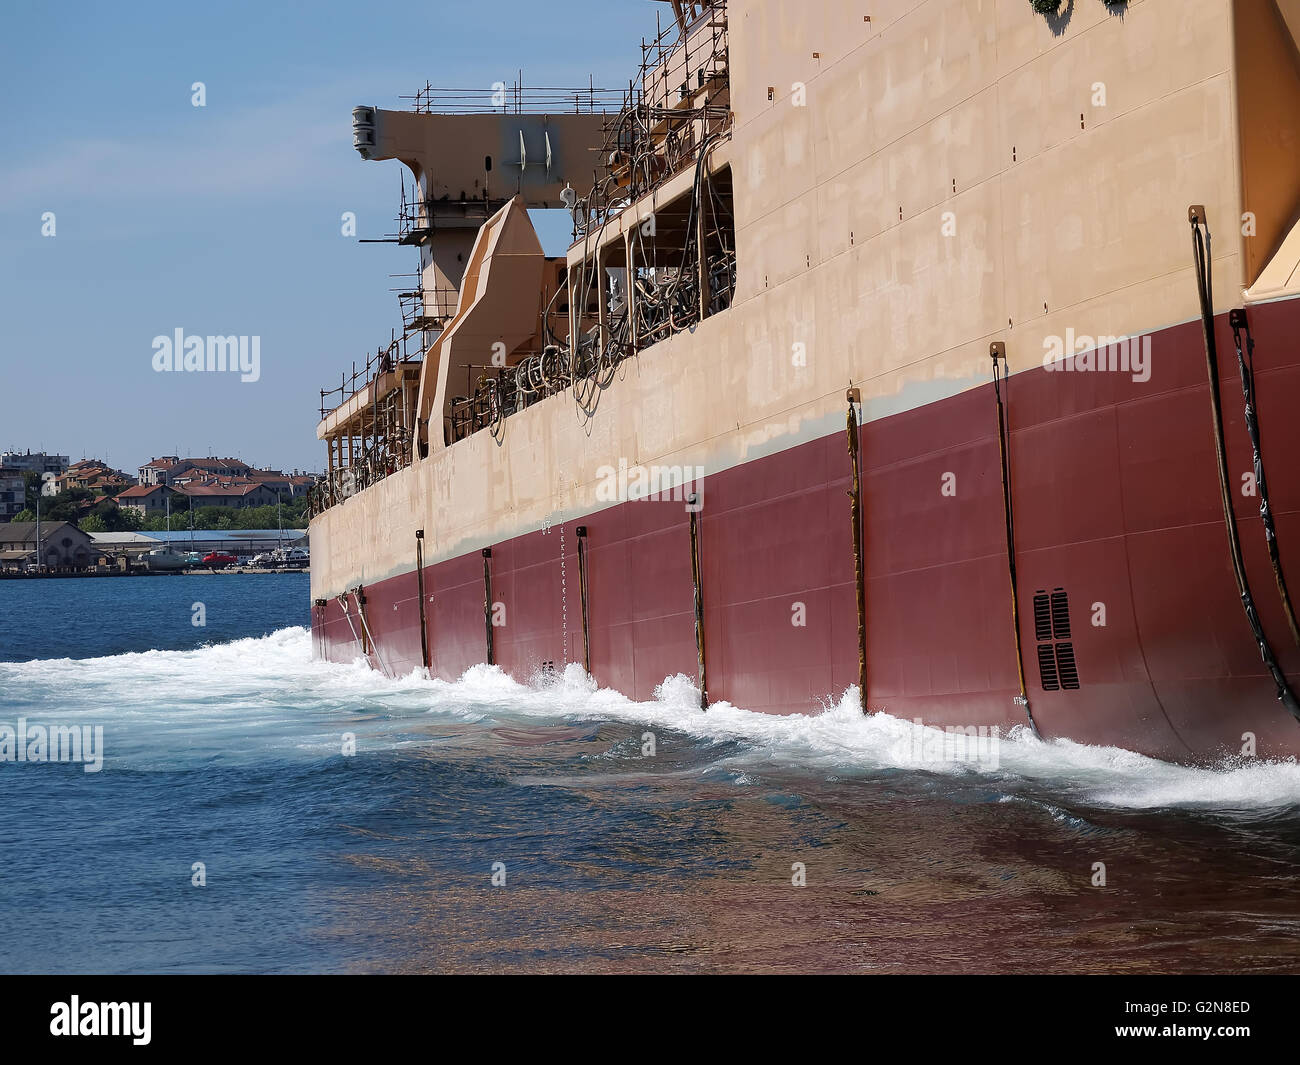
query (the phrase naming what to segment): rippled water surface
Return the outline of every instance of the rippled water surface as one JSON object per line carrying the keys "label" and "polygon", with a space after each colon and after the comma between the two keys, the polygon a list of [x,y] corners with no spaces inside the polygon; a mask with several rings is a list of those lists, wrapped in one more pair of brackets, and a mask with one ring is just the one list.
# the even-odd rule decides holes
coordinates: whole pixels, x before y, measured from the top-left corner
{"label": "rippled water surface", "polygon": [[[100,773],[71,764],[0,763],[6,817],[0,852],[0,969],[7,971],[466,971],[1295,972],[1300,954],[1300,767],[1292,763],[1183,768],[1119,751],[1010,736],[999,745],[997,763],[915,766],[916,726],[856,712],[856,697],[829,692],[825,712],[779,719],[720,704],[703,713],[686,678],[667,678],[655,702],[639,704],[591,684],[578,668],[528,685],[481,666],[454,683],[381,677],[364,666],[312,663],[305,576],[251,575],[0,583],[0,724],[102,725],[105,756]],[[207,627],[191,625],[197,602],[205,605]],[[194,862],[204,863],[206,885],[192,885]]]}

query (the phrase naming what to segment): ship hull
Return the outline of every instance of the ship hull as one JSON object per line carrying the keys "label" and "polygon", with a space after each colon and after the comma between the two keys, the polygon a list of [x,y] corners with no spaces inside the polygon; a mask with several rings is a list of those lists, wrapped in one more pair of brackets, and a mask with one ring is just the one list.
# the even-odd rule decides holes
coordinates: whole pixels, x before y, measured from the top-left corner
{"label": "ship hull", "polygon": [[[1281,705],[1247,623],[1235,583],[1221,504],[1200,323],[1190,322],[1152,334],[1151,376],[1038,368],[1014,375],[1005,389],[1024,673],[1033,716],[1044,738],[1117,746],[1174,761],[1207,762],[1243,753],[1285,758],[1300,753],[1300,726]],[[487,659],[490,626],[493,662],[520,680],[587,658],[596,683],[644,700],[670,675],[699,676],[690,514],[681,500],[626,501],[532,532],[423,567],[424,616],[412,549],[412,569],[313,606],[315,654],[334,661],[366,660],[395,676],[423,667],[448,681]],[[995,397],[990,384],[861,425],[868,709],[936,725],[1012,727],[1027,720],[1020,702]],[[806,713],[838,700],[858,680],[858,628],[846,429],[706,476],[698,521],[706,687],[709,699],[769,713]],[[1252,307],[1263,454],[1284,569],[1300,577],[1300,419],[1299,300]],[[1288,628],[1265,547],[1258,500],[1245,478],[1253,467],[1227,316],[1217,321],[1228,465],[1247,571],[1263,628],[1286,674],[1300,683],[1300,654]],[[1036,623],[1035,602],[1063,607],[1047,637]],[[577,526],[585,527],[586,575],[580,582]]]}

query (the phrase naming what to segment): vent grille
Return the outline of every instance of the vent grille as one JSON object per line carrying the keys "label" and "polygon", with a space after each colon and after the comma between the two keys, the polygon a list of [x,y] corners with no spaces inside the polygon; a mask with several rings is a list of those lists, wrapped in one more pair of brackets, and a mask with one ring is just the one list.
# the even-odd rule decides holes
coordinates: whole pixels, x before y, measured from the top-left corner
{"label": "vent grille", "polygon": [[1075,652],[1071,638],[1068,592],[1059,586],[1049,594],[1045,589],[1035,592],[1033,601],[1035,637],[1041,687],[1043,691],[1078,690],[1081,686]]}
{"label": "vent grille", "polygon": [[1039,592],[1034,595],[1034,613],[1035,637],[1037,641],[1051,640],[1052,636],[1052,626],[1048,595],[1044,592]]}
{"label": "vent grille", "polygon": [[1056,691],[1060,689],[1057,673],[1057,668],[1053,645],[1049,643],[1040,643],[1037,648],[1041,682],[1041,687],[1046,691]]}
{"label": "vent grille", "polygon": [[1080,688],[1080,684],[1075,655],[1072,643],[1056,643],[1056,657],[1057,669],[1061,685],[1065,690],[1076,690]]}
{"label": "vent grille", "polygon": [[1051,594],[1051,611],[1053,635],[1056,640],[1067,640],[1071,638],[1068,602],[1068,594],[1062,589],[1058,588]]}

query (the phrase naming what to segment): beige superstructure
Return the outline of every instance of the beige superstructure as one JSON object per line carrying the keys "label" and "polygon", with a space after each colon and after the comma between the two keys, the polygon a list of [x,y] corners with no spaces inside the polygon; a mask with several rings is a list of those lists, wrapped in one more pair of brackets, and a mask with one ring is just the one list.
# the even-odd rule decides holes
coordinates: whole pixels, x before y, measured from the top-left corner
{"label": "beige superstructure", "polygon": [[[1026,0],[873,0],[867,3],[734,0],[726,6],[730,121],[706,160],[710,176],[728,182],[734,213],[736,280],[732,305],[628,358],[586,411],[567,389],[448,445],[432,403],[426,453],[323,510],[313,521],[313,597],[322,598],[411,569],[414,530],[424,529],[426,561],[450,558],[538,527],[599,509],[600,469],[617,464],[703,467],[709,474],[835,431],[849,386],[860,388],[867,420],[925,405],[988,381],[990,341],[1004,340],[1013,372],[1042,366],[1046,337],[1141,335],[1197,316],[1187,224],[1188,205],[1204,204],[1215,235],[1214,279],[1222,309],[1252,298],[1275,299],[1300,289],[1296,170],[1267,166],[1278,139],[1255,136],[1257,115],[1298,98],[1298,0],[1135,0],[1116,10],[1098,0],[1068,0],[1057,19],[1036,15]],[[570,286],[583,261],[612,248],[614,268],[631,230],[672,207],[692,178],[686,170],[570,249],[565,266]],[[493,283],[491,226],[479,232],[479,287]],[[523,343],[503,326],[500,337],[476,329],[485,365],[498,338],[515,354]],[[518,291],[518,306],[537,317],[539,292]],[[430,390],[439,359],[424,359],[422,389]],[[571,294],[572,325],[592,310]],[[340,422],[326,417],[319,435],[337,437]],[[502,269],[505,292],[519,275]],[[461,291],[456,314],[474,305]]]}

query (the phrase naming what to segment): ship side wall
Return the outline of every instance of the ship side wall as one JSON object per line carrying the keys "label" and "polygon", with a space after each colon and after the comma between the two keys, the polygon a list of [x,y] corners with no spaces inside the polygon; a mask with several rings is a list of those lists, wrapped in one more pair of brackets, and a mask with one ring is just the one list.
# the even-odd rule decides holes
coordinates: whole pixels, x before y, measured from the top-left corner
{"label": "ship side wall", "polygon": [[[920,407],[988,382],[990,340],[1005,340],[1014,372],[1041,365],[1046,337],[1135,335],[1195,317],[1186,207],[1206,203],[1213,222],[1239,215],[1231,78],[1230,5],[1221,0],[1146,0],[1116,19],[1100,4],[1081,4],[1060,34],[1018,0],[893,0],[876,5],[870,24],[852,4],[789,5],[741,0],[731,5],[730,34],[737,127],[732,148],[739,276],[735,307],[630,359],[590,418],[564,393],[509,418],[499,438],[481,432],[414,464],[317,517],[313,523],[313,597],[322,598],[411,569],[414,530],[425,529],[427,557],[436,562],[600,507],[601,469],[616,464],[702,467],[708,475],[837,431],[847,386],[861,387],[866,421]],[[1222,238],[1216,245],[1216,289],[1225,308],[1241,287],[1238,243]],[[1097,82],[1106,86],[1106,106],[1091,106]],[[790,98],[796,81],[807,91],[802,107]]]}
{"label": "ship side wall", "polygon": [[[630,502],[604,491],[618,466],[703,470],[703,508],[697,516],[707,694],[753,709],[806,712],[857,682],[858,662],[847,433],[860,435],[866,549],[868,704],[900,716],[1003,727],[1022,722],[990,342],[1005,341],[1012,375],[1005,392],[1025,684],[1043,732],[1185,759],[1231,751],[1247,730],[1271,753],[1294,752],[1294,724],[1278,706],[1243,617],[1225,550],[1186,208],[1205,204],[1216,237],[1213,267],[1218,312],[1242,303],[1241,198],[1233,67],[1233,6],[1224,0],[1141,0],[1116,17],[1102,3],[1075,3],[1070,21],[1055,28],[1020,0],[879,2],[868,24],[850,4],[792,5],[734,0],[730,7],[738,289],[735,306],[627,361],[592,413],[579,410],[571,394],[556,395],[375,484],[312,521],[313,589],[318,654],[347,660],[366,648],[355,636],[358,584],[374,631],[401,630],[369,656],[390,674],[421,666],[415,532],[424,530],[426,647],[434,673],[451,678],[487,657],[520,678],[582,658],[585,628],[596,681],[644,699],[673,672],[699,681],[689,512],[680,501]],[[1252,308],[1259,349],[1260,411],[1285,561],[1300,536],[1300,479],[1276,459],[1300,448],[1289,413],[1300,400],[1300,362],[1287,338],[1300,329],[1300,303],[1293,299]],[[1233,493],[1266,634],[1292,676],[1300,666],[1271,586],[1255,498]],[[1146,367],[1081,373],[1043,364],[1054,343],[1138,336]],[[1221,381],[1233,484],[1251,470],[1225,313],[1220,313]],[[861,429],[846,429],[846,388],[862,390]],[[587,531],[584,587],[578,588],[577,526]],[[1041,599],[1050,612],[1045,636],[1034,612]]]}

